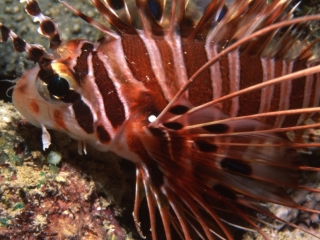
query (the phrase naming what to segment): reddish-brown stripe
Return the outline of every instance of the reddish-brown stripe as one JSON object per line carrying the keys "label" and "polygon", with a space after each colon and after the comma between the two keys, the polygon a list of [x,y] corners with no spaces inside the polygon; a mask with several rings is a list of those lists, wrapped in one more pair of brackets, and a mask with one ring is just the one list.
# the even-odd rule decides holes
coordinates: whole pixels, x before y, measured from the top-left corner
{"label": "reddish-brown stripe", "polygon": [[[279,106],[281,89],[280,84],[275,84],[274,87],[273,95],[270,108],[270,111],[277,111],[279,110]],[[280,60],[275,60],[275,71],[274,78],[276,78],[282,76],[282,74],[283,62]],[[266,122],[270,123],[274,123],[276,119],[276,117],[268,117],[267,119],[266,117]]]}
{"label": "reddish-brown stripe", "polygon": [[178,83],[176,75],[176,70],[174,64],[174,60],[172,51],[168,43],[161,38],[160,40],[156,40],[156,43],[158,47],[161,57],[165,73],[166,81],[166,83],[168,87],[172,92],[176,93],[179,89]]}
{"label": "reddish-brown stripe", "polygon": [[[240,54],[240,89],[244,89],[248,87],[253,86],[263,81],[263,70],[260,58],[259,56],[249,56],[246,54]],[[259,112],[261,95],[261,89],[254,91],[247,94],[243,94],[239,96],[239,110],[238,115],[241,116],[255,114]]]}
{"label": "reddish-brown stripe", "polygon": [[[317,81],[317,76],[320,76],[316,74],[312,75],[308,77],[311,78],[312,83],[310,88],[310,100],[308,106],[309,107],[314,107],[314,102],[315,103],[318,92]],[[301,116],[304,116],[304,120],[309,118],[310,116],[315,115],[311,113],[309,114],[305,114]],[[315,106],[318,106],[319,103],[318,102]],[[305,90],[306,92],[306,89]]]}
{"label": "reddish-brown stripe", "polygon": [[132,35],[124,34],[122,38],[122,43],[124,54],[125,54],[127,63],[133,75],[138,81],[142,82],[145,86],[150,92],[155,100],[154,103],[154,108],[159,112],[167,105],[167,101],[164,96],[163,91],[158,82],[158,79],[156,78],[151,66],[150,59],[148,55],[148,52],[141,38],[137,35]]}
{"label": "reddish-brown stripe", "polygon": [[33,112],[31,113],[38,114],[39,112],[39,106],[36,101],[32,100],[29,104],[29,109]]}
{"label": "reddish-brown stripe", "polygon": [[21,92],[18,94],[23,94],[27,91],[25,90],[28,90],[28,82],[24,83],[23,81],[23,84],[16,85],[18,86],[16,87],[15,87],[14,91],[17,92]]}
{"label": "reddish-brown stripe", "polygon": [[316,85],[316,75],[312,75],[312,80],[313,78],[312,82],[311,91],[310,97],[310,101],[308,106],[310,107],[314,107],[313,106],[317,92],[315,91],[317,90]]}
{"label": "reddish-brown stripe", "polygon": [[[229,67],[228,56],[225,56],[221,57],[219,62],[220,64],[220,69],[222,82],[221,91],[221,96],[224,96],[230,93],[230,84],[229,71]],[[231,101],[230,100],[223,102],[223,104],[222,109],[224,113],[229,113],[230,111],[231,105]]]}
{"label": "reddish-brown stripe", "polygon": [[[141,163],[143,163],[144,167],[143,168],[148,170],[149,175],[150,179],[155,186],[158,187],[163,184],[163,174],[159,168],[157,162],[152,159],[149,154],[145,147],[146,144],[142,142],[138,135],[134,132],[137,130],[130,128],[129,127],[127,132],[126,130],[126,136],[127,142],[129,149],[130,150],[140,157]],[[157,144],[158,144],[158,140],[153,142],[149,140],[157,140],[157,138],[151,138],[147,140],[148,142],[148,146],[157,146],[152,148],[153,149],[159,149]],[[136,165],[138,169],[143,167],[139,164],[137,165]],[[147,149],[150,151],[151,149]]]}
{"label": "reddish-brown stripe", "polygon": [[76,121],[77,121],[79,126],[86,132],[89,134],[93,133],[94,130],[93,125],[93,116],[90,109],[86,103],[82,101],[80,94],[72,90],[69,90],[69,92],[66,97],[63,98],[63,101],[68,103],[72,103],[72,107],[74,112]]}
{"label": "reddish-brown stripe", "polygon": [[103,99],[105,111],[107,117],[111,123],[114,128],[119,127],[125,120],[125,112],[123,104],[120,99],[117,91],[103,63],[98,56],[97,52],[92,52],[92,58],[95,81],[98,87],[100,92]]}
{"label": "reddish-brown stripe", "polygon": [[162,153],[165,154],[165,158],[169,160],[169,159],[172,160],[170,156],[170,141],[168,137],[166,135],[167,130],[161,130],[158,128],[149,128],[149,130],[154,137],[155,137],[156,141],[154,144],[154,146],[157,146],[160,150],[161,148]]}
{"label": "reddish-brown stripe", "polygon": [[58,128],[61,128],[65,130],[67,130],[63,117],[63,113],[62,115],[61,111],[57,110],[54,110],[53,115],[55,123],[60,127]]}
{"label": "reddish-brown stripe", "polygon": [[320,73],[318,73],[314,75],[314,79],[315,83],[314,82],[315,90],[315,95],[313,100],[312,98],[312,104],[313,102],[314,106],[319,106],[320,104],[320,96],[318,94],[320,91]]}
{"label": "reddish-brown stripe", "polygon": [[[200,68],[208,61],[206,52],[205,47],[205,41],[197,41],[189,42],[192,40],[188,39],[182,38],[182,49],[186,68],[188,77],[190,77]],[[208,69],[203,72],[189,88],[189,100],[193,105],[198,106],[207,102],[211,101],[213,98],[212,80],[211,79],[210,70]]]}
{"label": "reddish-brown stripe", "polygon": [[[291,93],[289,99],[289,109],[298,109],[303,107],[304,91],[306,81],[306,77],[300,77],[302,78],[295,79],[291,81]],[[283,127],[293,126],[296,125],[300,115],[287,115],[284,122],[283,123]],[[298,60],[294,62],[293,71],[294,72],[301,70],[306,68],[306,63],[307,62]]]}
{"label": "reddish-brown stripe", "polygon": [[75,118],[77,121],[79,125],[86,133],[90,134],[94,132],[93,123],[93,116],[89,107],[80,99],[75,102],[74,102],[72,106],[75,114]]}
{"label": "reddish-brown stripe", "polygon": [[97,128],[97,135],[100,141],[100,142],[105,143],[106,143],[110,142],[111,138],[109,134],[105,128],[101,125],[98,125]]}
{"label": "reddish-brown stripe", "polygon": [[91,52],[93,48],[93,45],[89,43],[84,43],[81,49],[81,53],[80,56],[77,57],[77,62],[74,68],[76,80],[78,80],[78,82],[80,82],[85,78],[88,73],[88,57]]}
{"label": "reddish-brown stripe", "polygon": [[[167,158],[169,159],[167,160],[172,160],[174,163],[175,161],[181,163],[183,166],[183,162],[187,161],[185,160],[185,156],[189,156],[187,155],[189,154],[187,150],[189,146],[189,143],[187,139],[183,138],[180,137],[179,134],[177,134],[173,132],[168,132],[168,135],[170,135],[170,139],[172,139],[167,143],[170,147],[170,151],[172,156],[169,156],[174,159]],[[196,156],[190,156],[190,159],[194,159],[192,158]],[[187,163],[186,166],[188,165]]]}

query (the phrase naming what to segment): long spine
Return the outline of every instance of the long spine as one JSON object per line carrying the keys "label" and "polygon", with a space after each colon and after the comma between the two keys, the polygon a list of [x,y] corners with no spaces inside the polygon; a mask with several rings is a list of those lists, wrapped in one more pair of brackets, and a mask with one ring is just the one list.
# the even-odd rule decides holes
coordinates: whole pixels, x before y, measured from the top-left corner
{"label": "long spine", "polygon": [[[182,63],[179,57],[177,61],[172,57],[172,53],[179,53],[180,56],[197,54],[197,50],[186,52],[183,46],[171,45],[166,45],[167,53],[163,49],[163,45],[159,45],[159,41],[152,42],[152,47],[148,46],[149,42],[146,37],[145,41],[140,41],[142,52],[127,52],[129,48],[123,47],[123,41],[116,40],[117,47],[107,51],[98,47],[96,51],[102,51],[99,58],[104,64],[105,71],[110,72],[113,77],[109,79],[114,83],[118,101],[121,108],[126,109],[126,117],[122,117],[117,125],[121,125],[130,114],[130,109],[134,109],[133,105],[137,103],[137,93],[148,92],[155,97],[154,101],[159,103],[156,110],[161,112],[165,103],[170,101],[185,82],[186,78],[182,75],[177,74],[175,66],[179,66],[182,72],[189,72],[188,77],[193,72],[186,62]],[[187,94],[191,103],[200,104],[198,94],[192,95],[193,88],[200,92],[203,87],[212,94],[204,94],[206,99],[201,101],[207,102],[256,84],[303,69],[305,62],[287,61],[280,61],[273,59],[253,56],[248,58],[238,51],[234,51],[227,56],[222,58],[210,68],[205,76],[210,76],[210,81],[206,82],[202,81],[195,82]],[[318,106],[319,102],[316,92],[318,79],[317,75],[311,75],[306,77],[267,87],[257,91],[239,96],[219,104],[225,114],[233,117],[242,116],[271,111],[285,110]],[[302,116],[287,116],[283,115],[276,118],[275,126],[280,127],[301,124],[306,118]],[[140,56],[140,60],[136,61],[128,58],[112,58],[111,55],[121,56],[120,52],[125,56],[136,54]],[[140,70],[142,64],[146,64],[149,69],[149,74],[141,75]],[[105,101],[105,109],[109,109],[110,113],[106,115],[109,119],[114,105]],[[203,48],[207,58],[214,55],[215,47],[209,51]],[[102,86],[98,87],[100,92],[104,94],[109,91]],[[294,94],[302,89],[304,94]],[[136,94],[129,93],[133,88]],[[153,55],[157,55],[158,59],[153,59]],[[123,65],[123,69],[116,69]],[[178,38],[176,42],[182,42]],[[157,51],[156,54],[149,51]],[[103,54],[109,56],[104,58]]]}
{"label": "long spine", "polygon": [[[126,21],[122,20],[100,0],[92,0],[96,7],[117,32],[112,31],[65,4],[71,10],[108,35],[95,44],[80,40],[67,42],[67,47],[58,42],[57,47],[62,53],[59,59],[44,58],[45,51],[24,42],[2,25],[0,26],[6,37],[10,36],[18,46],[17,50],[27,51],[32,59],[39,63],[39,84],[48,85],[46,97],[31,89],[43,109],[53,105],[51,112],[38,121],[45,134],[45,123],[50,122],[53,112],[55,124],[63,123],[64,117],[72,121],[59,125],[67,132],[74,133],[77,139],[91,143],[103,151],[112,150],[136,163],[137,169],[137,192],[144,188],[150,213],[152,236],[156,240],[155,209],[159,210],[167,239],[171,239],[170,224],[174,226],[187,239],[197,237],[213,239],[213,235],[232,239],[231,233],[224,223],[233,225],[232,221],[224,220],[224,214],[235,212],[262,235],[268,238],[250,218],[250,214],[238,207],[238,204],[277,219],[274,215],[265,213],[258,201],[276,203],[310,212],[319,213],[319,211],[305,208],[294,202],[283,190],[281,186],[307,189],[298,183],[295,171],[303,169],[293,148],[303,146],[302,137],[293,135],[290,142],[285,134],[289,130],[305,130],[301,125],[319,109],[319,98],[317,92],[319,85],[319,68],[317,60],[313,63],[308,60],[312,56],[304,50],[297,57],[290,49],[297,39],[287,30],[275,45],[277,50],[268,50],[271,37],[264,38],[263,31],[272,36],[285,26],[295,29],[288,15],[277,13],[288,4],[276,0],[270,7],[262,0],[250,1],[236,1],[229,12],[220,19],[223,1],[212,1],[197,24],[189,26],[181,11],[179,16],[172,10],[173,23],[168,31],[160,25],[159,17],[150,7],[150,0],[135,0],[141,22],[142,30],[136,29],[131,25],[130,13],[125,9]],[[16,97],[24,94],[23,82],[27,79],[30,86],[33,81],[24,76],[15,90]],[[141,196],[137,193],[134,215],[137,226]],[[51,86],[58,80],[68,87],[67,91],[57,91]],[[53,23],[53,31],[44,33],[54,45],[53,35],[57,32]],[[40,113],[40,108],[34,100],[25,113],[31,109]],[[177,1],[173,4],[184,8],[184,1]],[[114,1],[108,1],[109,7],[118,8]],[[69,53],[64,49],[73,49],[71,59]],[[19,105],[24,107],[23,96]],[[306,22],[307,17],[296,23]],[[119,7],[124,9],[124,0]],[[180,36],[174,31],[180,31]]]}

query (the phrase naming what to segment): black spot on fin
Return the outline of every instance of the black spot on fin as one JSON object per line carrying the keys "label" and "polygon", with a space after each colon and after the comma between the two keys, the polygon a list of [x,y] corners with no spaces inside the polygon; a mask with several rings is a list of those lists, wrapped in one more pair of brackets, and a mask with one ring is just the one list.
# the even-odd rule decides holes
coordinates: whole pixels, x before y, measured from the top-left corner
{"label": "black spot on fin", "polygon": [[218,184],[213,187],[214,190],[223,196],[232,200],[236,200],[237,198],[234,192],[228,188],[222,185],[220,185]]}
{"label": "black spot on fin", "polygon": [[158,128],[154,128],[152,127],[150,128],[149,129],[149,130],[152,134],[153,136],[158,137],[163,137],[165,136],[165,132]]}
{"label": "black spot on fin", "polygon": [[235,159],[229,158],[225,158],[221,161],[220,166],[223,168],[227,170],[228,170],[241,174],[245,175],[249,175],[252,173],[252,169],[250,165],[249,165],[245,162]]}
{"label": "black spot on fin", "polygon": [[219,133],[223,133],[227,132],[229,128],[228,125],[224,124],[211,124],[213,125],[209,125],[202,128],[212,133],[219,134]]}
{"label": "black spot on fin", "polygon": [[169,111],[171,113],[176,114],[174,115],[179,115],[183,114],[189,110],[189,108],[183,105],[175,105],[177,106],[173,106]]}
{"label": "black spot on fin", "polygon": [[200,151],[205,152],[215,152],[217,150],[217,146],[208,142],[204,140],[198,140],[196,141],[195,142],[195,143],[199,149]]}
{"label": "black spot on fin", "polygon": [[168,123],[163,123],[164,126],[170,129],[175,130],[179,130],[183,128],[183,125],[177,122],[166,122]]}
{"label": "black spot on fin", "polygon": [[115,10],[119,10],[123,8],[124,8],[124,1],[122,0],[107,0],[108,3],[111,8]]}

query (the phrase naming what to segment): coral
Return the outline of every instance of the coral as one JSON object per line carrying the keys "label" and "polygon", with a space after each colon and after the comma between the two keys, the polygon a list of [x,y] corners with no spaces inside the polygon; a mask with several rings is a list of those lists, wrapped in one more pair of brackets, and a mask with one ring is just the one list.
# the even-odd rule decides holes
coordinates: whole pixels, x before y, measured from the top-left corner
{"label": "coral", "polygon": [[[126,183],[126,176],[121,170],[118,163],[119,159],[112,154],[104,153],[97,153],[92,149],[88,149],[93,155],[83,156],[78,156],[76,142],[71,140],[64,135],[57,133],[53,134],[53,144],[49,150],[41,153],[40,134],[38,129],[23,121],[12,105],[0,102],[0,125],[1,129],[0,140],[0,239],[130,239],[131,234],[127,234],[116,218],[122,214],[124,209],[119,205],[128,187]],[[62,155],[62,161],[55,166],[48,163],[48,156],[53,150]]]}

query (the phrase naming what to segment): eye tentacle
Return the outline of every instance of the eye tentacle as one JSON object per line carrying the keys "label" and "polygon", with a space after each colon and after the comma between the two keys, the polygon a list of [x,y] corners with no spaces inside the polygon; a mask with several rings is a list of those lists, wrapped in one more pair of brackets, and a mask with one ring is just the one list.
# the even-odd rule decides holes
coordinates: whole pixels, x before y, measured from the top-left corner
{"label": "eye tentacle", "polygon": [[43,150],[46,150],[51,144],[51,138],[50,134],[47,130],[44,125],[41,125],[42,133],[42,138]]}

